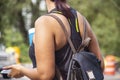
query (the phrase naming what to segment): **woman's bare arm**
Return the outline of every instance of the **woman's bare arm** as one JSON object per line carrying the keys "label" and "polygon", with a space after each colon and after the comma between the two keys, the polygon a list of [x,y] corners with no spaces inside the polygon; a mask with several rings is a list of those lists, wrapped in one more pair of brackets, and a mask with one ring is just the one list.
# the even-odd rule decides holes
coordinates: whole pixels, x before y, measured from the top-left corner
{"label": "woman's bare arm", "polygon": [[39,76],[36,68],[30,69],[24,67],[22,68],[21,69],[21,73],[25,76],[26,76],[32,80],[39,80],[39,77],[37,76]]}
{"label": "woman's bare arm", "polygon": [[37,70],[39,75],[39,79],[42,80],[52,80],[55,74],[55,54],[54,56],[55,52],[54,54],[55,50],[55,46],[54,35],[52,26],[55,25],[51,20],[51,18],[47,16],[42,16],[44,17],[41,17],[38,19],[37,20],[35,23],[35,53],[37,65]]}
{"label": "woman's bare arm", "polygon": [[[100,49],[97,39],[91,28],[91,27],[87,20],[85,19],[86,24],[87,28],[87,34],[89,38],[90,36],[91,40],[89,44],[89,51],[95,54],[100,61],[101,59],[101,66],[104,71],[104,62]],[[83,20],[84,22],[83,16],[78,13],[79,18],[78,16],[78,18],[80,22],[79,26],[80,28],[80,34],[83,34]]]}

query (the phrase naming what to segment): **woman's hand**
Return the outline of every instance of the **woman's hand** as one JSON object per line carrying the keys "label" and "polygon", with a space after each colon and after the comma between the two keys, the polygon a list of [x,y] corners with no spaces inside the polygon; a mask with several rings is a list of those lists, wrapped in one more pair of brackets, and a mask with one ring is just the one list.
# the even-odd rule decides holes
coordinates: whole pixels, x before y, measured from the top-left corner
{"label": "woman's hand", "polygon": [[18,78],[23,77],[24,76],[22,72],[21,73],[21,69],[24,67],[22,65],[18,64],[16,65],[14,65],[3,67],[4,70],[9,70],[10,69],[11,70],[9,74],[8,75],[9,77]]}

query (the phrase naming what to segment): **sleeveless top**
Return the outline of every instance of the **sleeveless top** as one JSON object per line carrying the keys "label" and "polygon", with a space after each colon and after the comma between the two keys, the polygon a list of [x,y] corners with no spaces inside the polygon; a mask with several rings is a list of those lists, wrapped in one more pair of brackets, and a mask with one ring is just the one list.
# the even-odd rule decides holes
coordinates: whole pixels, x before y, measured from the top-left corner
{"label": "sleeveless top", "polygon": [[[64,47],[59,50],[55,51],[55,63],[59,69],[61,73],[64,80],[66,80],[68,69],[71,58],[73,53],[70,46],[68,42],[64,45]],[[80,45],[82,40],[80,35],[79,28],[78,20],[76,10],[75,10],[71,8],[71,13],[75,16],[73,17],[68,20],[70,25],[71,33],[71,39],[76,50]],[[35,53],[34,49],[34,45],[33,42],[29,49],[29,55],[31,59],[33,66],[34,69],[36,66]],[[51,11],[54,13],[54,12],[57,13],[57,11],[55,10]]]}

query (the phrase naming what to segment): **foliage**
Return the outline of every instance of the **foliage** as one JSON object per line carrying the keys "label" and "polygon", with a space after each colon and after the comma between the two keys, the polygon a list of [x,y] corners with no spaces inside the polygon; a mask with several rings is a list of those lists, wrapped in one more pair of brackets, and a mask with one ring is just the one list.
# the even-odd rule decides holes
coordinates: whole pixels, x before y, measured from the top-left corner
{"label": "foliage", "polygon": [[23,43],[20,45],[21,54],[20,56],[20,60],[22,63],[31,62],[30,58],[29,57],[29,52],[28,54],[29,50],[28,45],[27,45]]}

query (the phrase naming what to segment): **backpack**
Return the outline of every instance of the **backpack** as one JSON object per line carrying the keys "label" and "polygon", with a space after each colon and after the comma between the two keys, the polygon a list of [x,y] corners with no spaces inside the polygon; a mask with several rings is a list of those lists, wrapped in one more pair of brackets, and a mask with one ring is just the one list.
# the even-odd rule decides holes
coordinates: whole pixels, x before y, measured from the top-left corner
{"label": "backpack", "polygon": [[[88,46],[90,39],[88,36],[86,39],[86,27],[85,18],[83,18],[84,22],[83,20],[84,24],[83,22],[84,26],[84,30],[83,30],[84,32],[82,36],[82,42],[79,48],[78,49],[78,50],[75,49],[73,44],[70,38],[69,36],[68,38],[68,35],[67,30],[66,30],[64,25],[62,21],[57,16],[53,15],[48,15],[56,19],[61,26],[66,36],[71,48],[73,52],[73,54],[70,62],[67,76],[67,80],[104,80],[104,78],[102,70],[100,66],[101,63],[99,59],[98,61],[98,59],[93,53],[85,51],[84,48]],[[56,72],[57,78],[54,80],[63,80],[61,75],[60,74],[59,70],[56,66],[56,68],[57,74]]]}

